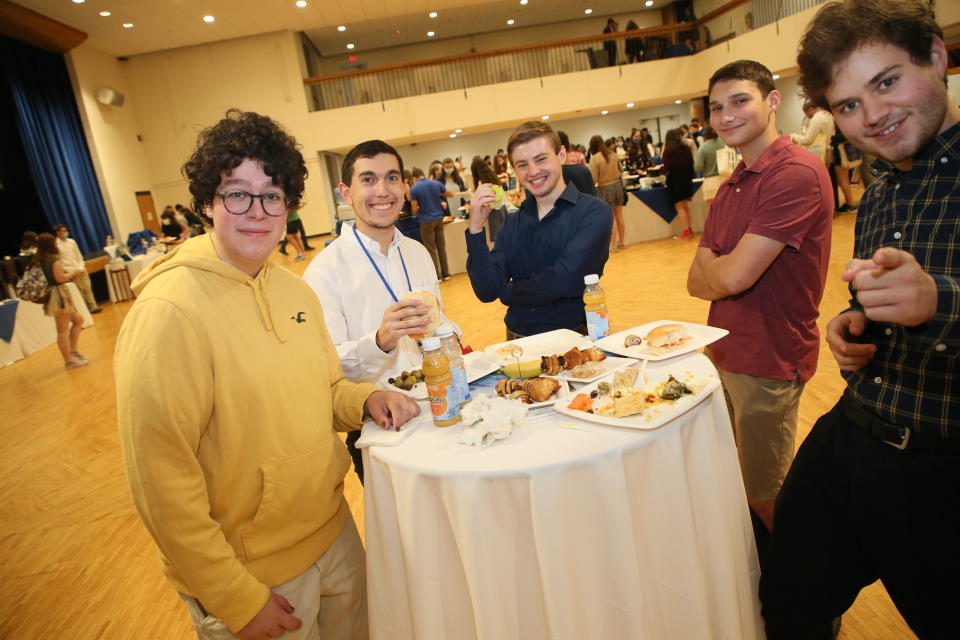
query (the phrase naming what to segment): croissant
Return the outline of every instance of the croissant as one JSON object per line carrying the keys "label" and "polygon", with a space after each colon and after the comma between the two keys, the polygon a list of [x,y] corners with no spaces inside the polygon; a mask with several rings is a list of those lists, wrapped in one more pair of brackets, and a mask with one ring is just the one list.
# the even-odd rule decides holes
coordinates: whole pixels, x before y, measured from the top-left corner
{"label": "croissant", "polygon": [[602,350],[595,348],[588,348],[588,349],[581,351],[582,361],[586,362],[590,361],[593,362],[605,360],[607,356]]}
{"label": "croissant", "polygon": [[564,356],[542,356],[541,361],[541,368],[542,372],[548,375],[556,375],[562,372],[564,367],[560,360]]}
{"label": "croissant", "polygon": [[584,362],[583,352],[580,351],[577,347],[573,347],[563,355],[564,361],[564,369],[569,370]]}
{"label": "croissant", "polygon": [[556,380],[552,378],[538,378],[540,377],[522,381],[522,390],[527,393],[533,402],[543,402],[549,399],[560,387],[560,383]]}
{"label": "croissant", "polygon": [[642,338],[633,334],[631,334],[625,337],[624,344],[625,348],[632,346],[641,345],[642,343]]}

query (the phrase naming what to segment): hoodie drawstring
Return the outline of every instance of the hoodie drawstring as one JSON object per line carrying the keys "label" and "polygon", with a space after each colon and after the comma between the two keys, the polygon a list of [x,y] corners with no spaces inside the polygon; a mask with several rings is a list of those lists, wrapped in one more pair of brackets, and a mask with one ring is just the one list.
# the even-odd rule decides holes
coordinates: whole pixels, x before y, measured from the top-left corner
{"label": "hoodie drawstring", "polygon": [[262,277],[255,280],[248,280],[246,281],[253,291],[256,302],[267,331],[272,331],[277,337],[282,344],[286,340],[280,332],[279,328],[273,321],[268,301],[263,290]]}

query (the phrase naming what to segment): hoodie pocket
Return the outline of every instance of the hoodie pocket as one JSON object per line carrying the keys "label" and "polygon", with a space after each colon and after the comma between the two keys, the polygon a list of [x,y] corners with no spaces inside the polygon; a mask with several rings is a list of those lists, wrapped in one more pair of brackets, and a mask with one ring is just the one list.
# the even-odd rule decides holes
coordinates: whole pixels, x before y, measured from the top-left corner
{"label": "hoodie pocket", "polygon": [[293,547],[320,529],[337,513],[341,503],[343,478],[350,462],[344,446],[334,435],[320,448],[266,464],[260,467],[263,482],[261,500],[254,518],[241,534],[247,560],[254,560]]}

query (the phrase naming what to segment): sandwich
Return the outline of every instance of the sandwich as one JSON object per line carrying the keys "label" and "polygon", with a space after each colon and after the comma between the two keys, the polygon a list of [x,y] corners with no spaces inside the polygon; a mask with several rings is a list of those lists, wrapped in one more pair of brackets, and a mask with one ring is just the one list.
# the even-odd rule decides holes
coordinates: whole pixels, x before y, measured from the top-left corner
{"label": "sandwich", "polygon": [[684,344],[692,339],[687,330],[683,325],[671,323],[658,326],[649,331],[645,339],[650,351],[654,355],[661,355],[675,351],[681,348]]}
{"label": "sandwich", "polygon": [[410,292],[403,296],[402,300],[413,299],[419,300],[427,312],[428,322],[426,329],[422,333],[410,334],[410,337],[417,340],[421,340],[426,337],[432,335],[441,322],[439,302],[433,293],[423,290],[416,290]]}

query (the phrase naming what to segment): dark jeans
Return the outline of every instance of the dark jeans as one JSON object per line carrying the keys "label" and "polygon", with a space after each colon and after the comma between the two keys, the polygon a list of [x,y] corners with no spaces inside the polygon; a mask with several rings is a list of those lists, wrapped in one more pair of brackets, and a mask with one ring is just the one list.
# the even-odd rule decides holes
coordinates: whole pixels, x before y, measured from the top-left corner
{"label": "dark jeans", "polygon": [[852,401],[844,398],[828,413],[819,419],[799,450],[777,499],[773,531],[762,564],[760,596],[769,639],[831,639],[831,621],[851,606],[861,589],[880,578],[904,619],[921,640],[958,638],[960,626],[953,611],[959,593],[956,584],[960,565],[960,442],[913,435],[907,449],[902,451],[862,431],[844,415],[843,405]]}
{"label": "dark jeans", "polygon": [[350,455],[353,461],[355,471],[362,486],[364,481],[363,469],[362,452],[356,448],[356,443],[359,439],[361,435],[361,430],[356,430],[347,433],[346,438],[346,444]]}

